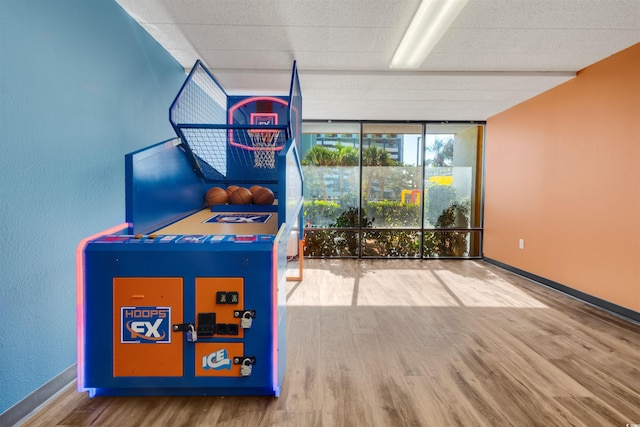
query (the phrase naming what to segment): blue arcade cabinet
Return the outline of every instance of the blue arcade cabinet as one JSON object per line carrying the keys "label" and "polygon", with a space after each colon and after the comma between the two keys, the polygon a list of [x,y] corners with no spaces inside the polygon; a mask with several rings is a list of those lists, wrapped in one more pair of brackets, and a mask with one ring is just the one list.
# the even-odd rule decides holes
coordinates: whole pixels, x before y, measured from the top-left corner
{"label": "blue arcade cabinet", "polygon": [[[260,96],[229,96],[199,60],[190,72],[169,110],[177,137],[125,155],[126,223],[82,240],[77,250],[78,389],[91,395],[280,395],[285,370],[286,338],[285,331],[287,263],[293,245],[299,259],[301,280],[303,176],[297,147],[301,139],[301,118],[302,98],[295,62],[288,95]],[[269,188],[276,199],[270,204],[223,204],[207,206],[204,195],[213,187],[228,188],[232,186]]]}

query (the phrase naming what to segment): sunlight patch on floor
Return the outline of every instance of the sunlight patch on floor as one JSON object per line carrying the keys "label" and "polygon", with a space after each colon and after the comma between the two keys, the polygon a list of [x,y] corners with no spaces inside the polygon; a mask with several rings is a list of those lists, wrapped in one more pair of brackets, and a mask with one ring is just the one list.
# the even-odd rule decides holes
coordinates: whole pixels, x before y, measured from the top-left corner
{"label": "sunlight patch on floor", "polygon": [[355,278],[339,276],[327,270],[317,269],[305,269],[304,274],[304,278],[302,282],[287,282],[288,298],[287,305],[292,306],[351,306],[354,292]]}
{"label": "sunlight patch on floor", "polygon": [[447,270],[438,270],[434,272],[442,281],[459,299],[463,305],[470,307],[502,307],[525,308],[546,308],[547,306],[520,289],[495,275],[492,274],[487,278],[480,279],[466,276]]}
{"label": "sunlight patch on floor", "polygon": [[449,269],[382,269],[352,270],[341,268],[339,263],[331,263],[322,268],[305,268],[303,282],[287,282],[287,306],[389,306],[412,307],[477,307],[548,308],[544,304],[520,289],[487,270],[483,271],[484,277],[480,278],[467,275],[462,271],[453,271]]}

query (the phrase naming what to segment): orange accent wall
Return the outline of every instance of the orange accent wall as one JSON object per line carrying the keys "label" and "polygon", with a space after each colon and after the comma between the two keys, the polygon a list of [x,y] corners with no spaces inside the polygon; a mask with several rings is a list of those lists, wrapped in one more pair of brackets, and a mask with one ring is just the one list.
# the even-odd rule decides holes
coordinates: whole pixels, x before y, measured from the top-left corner
{"label": "orange accent wall", "polygon": [[[486,167],[484,256],[630,309],[640,312],[640,42],[580,71],[574,79],[492,117],[486,123]],[[519,239],[524,239],[524,249],[519,249]]]}

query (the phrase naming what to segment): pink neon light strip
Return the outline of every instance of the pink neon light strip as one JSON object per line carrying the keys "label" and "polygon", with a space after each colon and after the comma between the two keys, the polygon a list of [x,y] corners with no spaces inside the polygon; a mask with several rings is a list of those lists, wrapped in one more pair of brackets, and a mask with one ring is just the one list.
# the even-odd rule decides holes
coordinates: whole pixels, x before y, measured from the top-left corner
{"label": "pink neon light strip", "polygon": [[246,150],[251,151],[278,151],[282,150],[285,146],[275,147],[260,147],[260,148],[248,146],[243,144],[237,143],[231,140],[229,142],[230,145]]}
{"label": "pink neon light strip", "polygon": [[123,223],[83,239],[79,243],[76,250],[76,306],[77,328],[77,390],[80,392],[85,391],[84,384],[85,345],[84,338],[85,324],[84,307],[85,303],[84,298],[84,279],[85,275],[84,256],[84,251],[87,244],[90,241],[104,235],[115,234],[129,227],[129,223]]}

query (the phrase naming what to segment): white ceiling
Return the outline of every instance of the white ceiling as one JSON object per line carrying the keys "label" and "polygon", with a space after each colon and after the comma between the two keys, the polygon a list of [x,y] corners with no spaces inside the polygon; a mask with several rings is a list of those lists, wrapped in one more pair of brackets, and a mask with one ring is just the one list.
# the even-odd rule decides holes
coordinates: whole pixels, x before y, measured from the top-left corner
{"label": "white ceiling", "polygon": [[293,59],[297,61],[303,96],[303,119],[346,120],[482,120],[573,78],[578,71],[640,41],[640,0],[470,0],[418,71],[389,70],[390,60],[419,4],[419,0],[116,0],[119,4],[188,70],[200,58],[229,94],[288,94]]}

